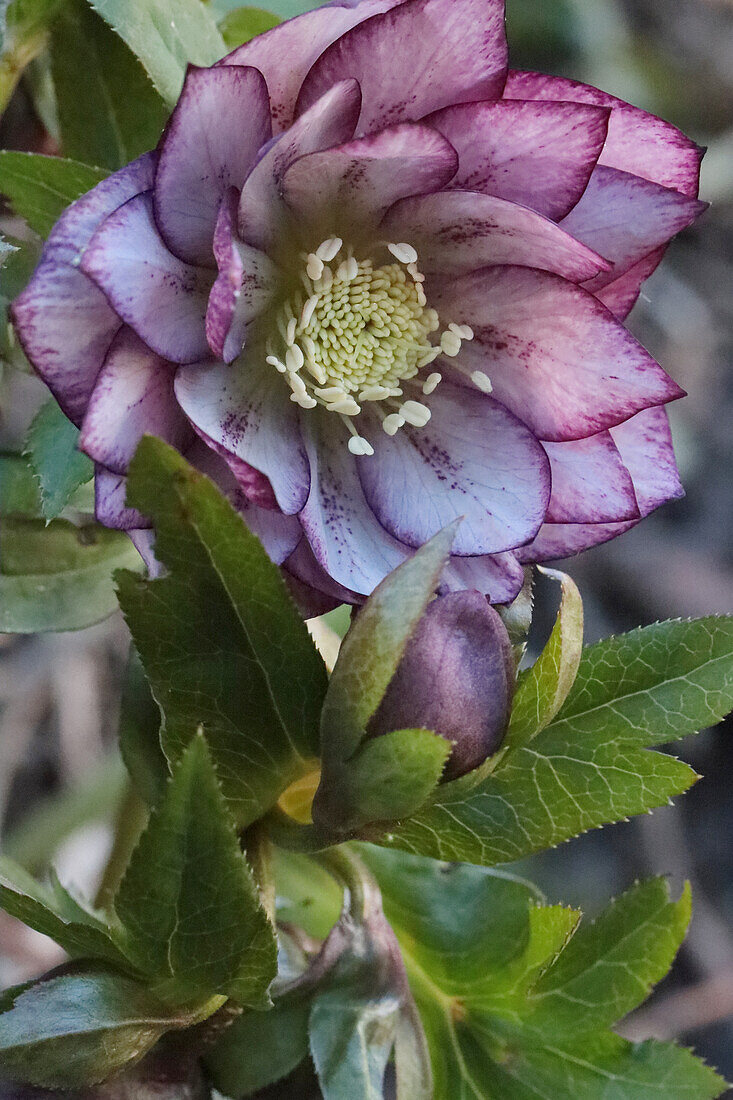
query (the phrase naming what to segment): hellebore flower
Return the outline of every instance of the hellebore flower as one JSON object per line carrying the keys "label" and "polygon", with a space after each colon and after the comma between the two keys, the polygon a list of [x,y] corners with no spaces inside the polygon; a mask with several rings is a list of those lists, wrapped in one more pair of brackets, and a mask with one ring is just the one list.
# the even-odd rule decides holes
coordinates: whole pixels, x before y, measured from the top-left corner
{"label": "hellebore flower", "polygon": [[683,394],[621,323],[671,238],[704,209],[696,198],[701,150],[665,122],[586,85],[507,68],[503,0],[364,0],[321,7],[259,36],[208,69],[192,67],[159,147],[101,183],[64,213],[49,239],[35,276],[14,306],[14,323],[30,360],[81,431],[80,446],[97,464],[97,516],[103,523],[141,533],[146,519],[125,506],[125,473],[141,433],[159,434],[233,490],[247,520],[291,577],[327,600],[360,602],[405,556],[457,516],[464,516],[442,590],[476,588],[498,603],[511,601],[522,586],[522,564],[571,554],[612,537],[681,492],[664,405]]}
{"label": "hellebore flower", "polygon": [[370,721],[368,731],[373,737],[400,729],[425,728],[439,734],[454,745],[443,775],[444,780],[455,779],[478,767],[500,747],[509,722],[515,683],[515,663],[511,643],[503,621],[479,591],[466,590],[440,596],[431,603],[411,638],[396,672],[379,707]]}

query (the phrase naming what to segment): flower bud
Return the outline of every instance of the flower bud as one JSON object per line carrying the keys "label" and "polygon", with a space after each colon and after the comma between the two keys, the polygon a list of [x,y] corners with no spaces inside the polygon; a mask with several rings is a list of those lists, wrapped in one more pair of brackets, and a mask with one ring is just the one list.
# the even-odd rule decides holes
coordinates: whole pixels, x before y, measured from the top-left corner
{"label": "flower bud", "polygon": [[429,606],[408,644],[403,657],[382,701],[369,723],[368,732],[374,737],[397,729],[426,728],[453,742],[454,747],[445,769],[443,780],[455,779],[475,769],[500,748],[508,724],[515,681],[515,665],[510,640],[501,618],[479,591],[460,591],[436,598]]}

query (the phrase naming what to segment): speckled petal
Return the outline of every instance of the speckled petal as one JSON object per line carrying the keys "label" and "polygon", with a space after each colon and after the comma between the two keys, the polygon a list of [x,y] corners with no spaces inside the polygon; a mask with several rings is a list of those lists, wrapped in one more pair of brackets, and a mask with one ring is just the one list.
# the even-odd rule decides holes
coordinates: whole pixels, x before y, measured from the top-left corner
{"label": "speckled petal", "polygon": [[621,521],[640,518],[632,479],[613,440],[611,432],[606,431],[585,439],[562,443],[545,443],[544,447],[550,460],[552,476],[552,492],[546,518],[549,523],[592,523]]}
{"label": "speckled petal", "polygon": [[404,4],[359,24],[328,47],[314,64],[305,79],[298,98],[297,113],[302,113],[336,82],[352,76],[360,82],[364,98],[358,132],[371,133],[402,121],[415,121],[436,110],[455,103],[495,98],[501,93],[507,73],[507,47],[504,33],[504,0],[408,0]]}
{"label": "speckled petal", "polygon": [[433,417],[424,429],[403,428],[392,438],[383,436],[376,441],[374,456],[356,459],[366,498],[382,525],[396,538],[414,548],[421,545],[456,518],[463,517],[453,544],[454,554],[473,556],[504,552],[533,538],[544,518],[550,494],[550,475],[547,455],[530,431],[498,402],[478,391],[443,382],[429,402]]}
{"label": "speckled petal", "polygon": [[584,438],[621,422],[643,408],[666,403],[685,394],[629,332],[589,292],[554,275],[519,267],[490,269],[429,287],[430,299],[445,317],[474,327],[475,340],[463,344],[458,362],[470,372],[480,369],[492,379],[495,395],[542,439],[553,442]]}
{"label": "speckled petal", "polygon": [[523,204],[556,221],[568,214],[583,193],[606,140],[610,108],[584,104],[541,102],[503,99],[448,107],[426,119],[451,142],[459,156],[459,170],[450,187],[482,192]]}
{"label": "speckled petal", "polygon": [[212,238],[222,197],[230,186],[241,188],[262,147],[272,136],[267,87],[263,76],[256,68],[235,66],[200,68],[189,66],[182,92],[162,139],[154,192],[155,218],[163,239],[174,254],[189,263],[213,266]]}
{"label": "speckled petal", "polygon": [[181,451],[191,441],[193,433],[175,398],[173,388],[174,365],[155,355],[128,327],[123,327],[115,338],[96,382],[82,426],[79,445],[91,458],[116,473],[124,473],[143,434],[157,435]]}
{"label": "speckled petal", "polygon": [[152,194],[148,192],[133,198],[108,218],[94,234],[82,257],[81,268],[101,288],[120,317],[159,355],[173,362],[183,363],[196,361],[208,352],[204,320],[212,276],[209,271],[186,264],[169,251],[158,233],[153,214]]}
{"label": "speckled petal", "polygon": [[542,526],[536,538],[528,545],[517,550],[517,558],[524,563],[540,563],[569,557],[615,538],[633,528],[640,520],[634,520],[626,522],[589,524],[546,524]]}
{"label": "speckled petal", "polygon": [[95,514],[98,521],[107,527],[123,530],[145,529],[151,526],[150,521],[137,510],[126,506],[127,477],[111,471],[100,465],[95,465]]}
{"label": "speckled petal", "polygon": [[663,408],[652,408],[641,412],[626,422],[612,429],[611,433],[622,458],[632,477],[641,515],[645,516],[668,501],[682,498],[684,494],[675,459],[667,411]]}
{"label": "speckled petal", "polygon": [[494,604],[503,604],[512,602],[522,589],[524,582],[524,571],[513,552],[473,557],[451,557],[448,565],[442,574],[439,592],[455,591],[472,588],[481,592]]}

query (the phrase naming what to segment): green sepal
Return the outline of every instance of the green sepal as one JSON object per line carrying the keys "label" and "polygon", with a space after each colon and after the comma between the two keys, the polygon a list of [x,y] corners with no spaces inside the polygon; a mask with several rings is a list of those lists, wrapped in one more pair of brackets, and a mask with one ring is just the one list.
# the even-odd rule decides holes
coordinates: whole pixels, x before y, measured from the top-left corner
{"label": "green sepal", "polygon": [[108,175],[107,171],[72,160],[38,154],[4,150],[0,152],[0,191],[7,196],[15,212],[26,219],[30,227],[45,239],[66,207],[101,181]]}
{"label": "green sepal", "polygon": [[63,413],[55,400],[51,399],[42,406],[31,423],[26,440],[26,453],[39,484],[42,513],[47,522],[57,518],[67,506],[80,487],[92,479],[94,472],[92,461],[78,450],[79,431]]}

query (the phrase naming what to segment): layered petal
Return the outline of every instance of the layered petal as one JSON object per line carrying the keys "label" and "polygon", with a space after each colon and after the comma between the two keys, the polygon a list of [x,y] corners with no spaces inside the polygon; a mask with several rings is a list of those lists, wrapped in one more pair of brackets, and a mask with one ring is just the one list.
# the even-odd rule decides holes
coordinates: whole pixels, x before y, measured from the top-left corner
{"label": "layered petal", "polygon": [[357,3],[326,5],[283,23],[238,48],[217,64],[222,66],[235,65],[255,67],[265,76],[269,93],[273,126],[276,133],[285,130],[292,124],[297,96],[306,74],[319,56],[329,45],[359,23],[373,16],[388,11],[405,0],[361,0]]}
{"label": "layered petal", "polygon": [[688,226],[707,208],[707,204],[633,175],[611,168],[600,166],[594,171],[583,197],[562,223],[564,229],[611,261],[612,269],[599,275],[589,284],[590,289],[597,289],[613,281]]}
{"label": "layered petal", "polygon": [[611,282],[595,290],[595,296],[620,320],[624,320],[628,316],[639,297],[642,285],[649,276],[654,272],[664,256],[667,246],[662,246],[651,253]]}
{"label": "layered petal", "polygon": [[237,357],[244,346],[247,326],[270,302],[278,282],[278,272],[266,254],[240,241],[237,235],[236,226],[239,192],[233,188],[223,197],[214,235],[214,251],[219,271],[208,301],[206,316],[206,335],[210,348],[217,357],[229,364]]}
{"label": "layered petal", "polygon": [[154,354],[128,327],[123,327],[114,339],[99,375],[83,421],[79,443],[80,448],[93,459],[113,472],[125,473],[140,440],[144,434],[156,435],[180,450],[184,450],[193,437],[192,431],[176,400],[173,389],[174,365]]}
{"label": "layered petal", "polygon": [[274,141],[247,179],[242,189],[239,212],[239,229],[241,238],[253,246],[266,250],[292,226],[288,219],[288,211],[281,197],[281,184],[286,171],[298,158],[347,142],[353,137],[360,110],[361,94],[358,83],[352,79],[347,79],[328,89],[281,137]]}
{"label": "layered petal", "polygon": [[311,470],[311,489],[300,518],[312,550],[318,562],[334,581],[358,594],[369,595],[384,577],[406,558],[409,550],[389,534],[379,522],[366,498],[357,469],[357,460],[348,452],[346,431],[338,424],[326,421],[326,415],[315,413],[305,419],[304,430]]}
{"label": "layered petal", "polygon": [[95,514],[98,521],[109,528],[131,531],[137,529],[146,529],[151,527],[150,521],[137,510],[126,506],[127,477],[111,471],[100,465],[95,465]]}
{"label": "layered petal", "polygon": [[663,408],[653,408],[642,411],[624,423],[612,429],[611,433],[624,463],[631,474],[641,515],[645,516],[668,501],[678,499],[684,496],[675,459],[667,411]]}
{"label": "layered petal", "polygon": [[308,109],[324,92],[338,81],[354,76],[362,86],[363,102],[358,132],[366,134],[403,121],[415,121],[438,109],[456,103],[497,98],[503,88],[507,70],[507,50],[504,26],[504,0],[407,0],[404,4],[364,21],[338,39],[318,57],[303,82],[295,112],[299,114]]}
{"label": "layered petal", "polygon": [[626,522],[589,524],[544,524],[533,541],[525,547],[516,550],[517,559],[524,563],[539,563],[561,559],[572,556],[617,537],[634,527],[640,520],[634,520]]}
{"label": "layered petal", "polygon": [[503,96],[513,99],[564,101],[591,104],[611,108],[608,135],[598,163],[637,175],[690,196],[698,194],[700,164],[704,151],[675,127],[661,119],[591,86],[563,78],[530,72],[509,71]]}
{"label": "layered petal", "polygon": [[382,224],[382,232],[391,240],[410,242],[418,251],[420,268],[427,274],[459,275],[492,265],[520,265],[553,272],[575,282],[587,280],[608,268],[608,262],[553,222],[528,208],[490,195],[464,191],[449,191],[400,201],[389,211]]}
{"label": "layered petal", "polygon": [[212,280],[211,272],[184,263],[170,252],[161,238],[154,219],[152,194],[147,192],[133,198],[108,218],[93,235],[82,257],[81,268],[103,291],[118,315],[159,355],[173,362],[184,363],[196,361],[208,352],[204,323],[208,295]]}
{"label": "layered petal", "polygon": [[546,518],[550,523],[596,523],[635,519],[640,516],[631,475],[624,463],[609,430],[584,439],[562,443],[545,443],[544,447],[550,460],[552,477],[552,492]]}
{"label": "layered petal", "polygon": [[456,363],[469,372],[481,370],[491,378],[495,396],[532,429],[540,439],[555,442],[584,438],[620,423],[642,409],[683,397],[683,392],[626,329],[589,292],[554,275],[518,267],[497,267],[430,286],[429,296],[443,316],[472,325],[476,339],[463,345]]}
{"label": "layered petal", "polygon": [[148,154],[115,173],[69,207],[52,230],[36,272],[28,285],[11,307],[13,322],[27,356],[73,422],[80,423],[97,376],[120,322],[104,295],[77,267],[79,256],[100,223],[122,204],[152,184],[156,156]]}
{"label": "layered petal", "polygon": [[558,220],[566,216],[583,194],[606,140],[610,108],[588,104],[503,99],[448,107],[427,118],[451,143],[459,155],[459,169],[450,186],[458,189],[482,192],[528,206],[549,218]]}
{"label": "layered petal", "polygon": [[454,175],[458,164],[458,158],[451,145],[433,127],[417,124],[402,124],[328,150],[303,157],[295,162],[283,176],[282,194],[296,220],[317,236],[340,235],[353,243],[367,233],[373,232],[390,206],[402,198],[434,192],[443,188]]}
{"label": "layered petal", "polygon": [[341,604],[358,604],[363,602],[364,597],[336,582],[318,562],[301,527],[302,538],[293,552],[284,564],[286,575],[294,581],[294,593],[299,605],[305,610],[306,617],[313,617],[323,614]]}
{"label": "layered petal", "polygon": [[236,66],[201,68],[189,66],[181,95],[170,119],[160,146],[154,193],[154,209],[157,225],[166,244],[180,259],[192,264],[213,265],[212,239],[222,197],[230,186],[241,188],[256,160],[259,150],[272,137],[268,93],[264,77],[256,68]]}
{"label": "layered petal", "polygon": [[441,577],[440,593],[468,589],[476,589],[485,595],[492,604],[503,604],[512,602],[520,592],[524,583],[524,571],[513,551],[500,554],[471,557],[460,557],[452,556]]}
{"label": "layered petal", "polygon": [[275,370],[255,359],[229,367],[221,363],[201,363],[185,366],[177,372],[175,383],[176,397],[192,424],[221,448],[220,454],[228,453],[261,473],[269,480],[278,508],[288,515],[299,512],[308,497],[310,482],[309,465],[300,431],[296,406],[288,398],[289,391]]}
{"label": "layered petal", "polygon": [[453,554],[473,556],[496,553],[511,549],[533,538],[544,518],[550,494],[550,474],[548,457],[531,432],[498,402],[478,391],[443,382],[431,399],[432,418],[426,427],[416,430],[406,427],[392,437],[379,437],[373,456],[356,460],[365,495],[378,520],[393,536],[409,546],[418,547],[458,517],[463,518],[453,544]]}

